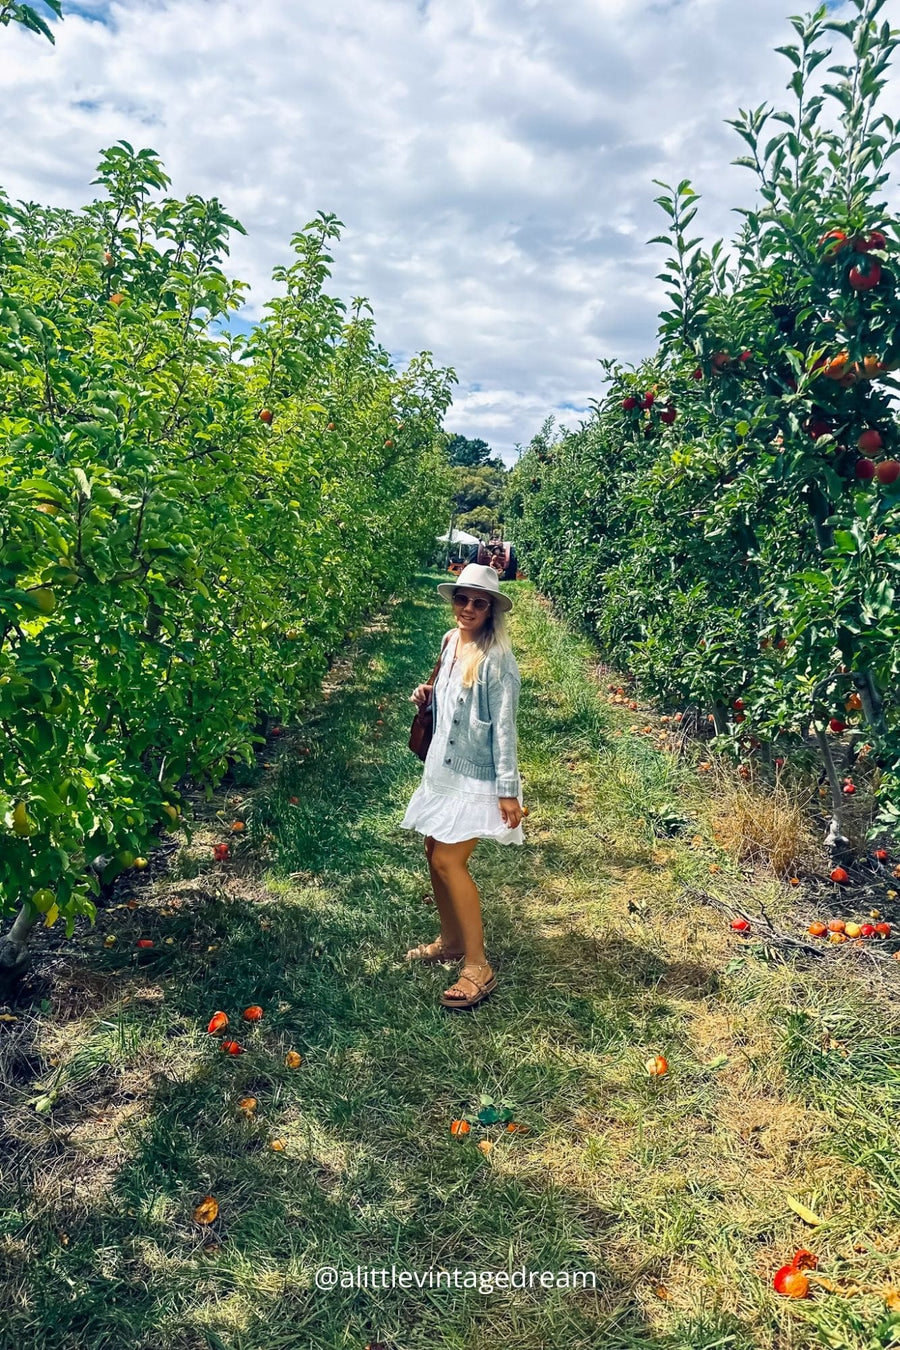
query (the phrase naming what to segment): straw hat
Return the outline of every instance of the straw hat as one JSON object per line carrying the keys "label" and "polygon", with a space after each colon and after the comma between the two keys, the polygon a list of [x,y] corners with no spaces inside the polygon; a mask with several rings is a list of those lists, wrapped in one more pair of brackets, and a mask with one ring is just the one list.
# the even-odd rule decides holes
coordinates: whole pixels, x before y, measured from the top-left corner
{"label": "straw hat", "polygon": [[470,563],[462,571],[452,583],[446,582],[437,585],[437,591],[444,599],[451,601],[455,590],[460,587],[481,591],[489,595],[498,609],[508,611],[513,607],[512,600],[500,591],[498,574],[493,567]]}

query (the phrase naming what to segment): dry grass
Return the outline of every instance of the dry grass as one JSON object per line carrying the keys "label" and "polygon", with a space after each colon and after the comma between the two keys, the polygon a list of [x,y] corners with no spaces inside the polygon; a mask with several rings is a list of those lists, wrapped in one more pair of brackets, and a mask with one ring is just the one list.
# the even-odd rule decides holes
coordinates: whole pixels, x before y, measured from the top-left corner
{"label": "dry grass", "polygon": [[740,779],[732,766],[715,756],[709,756],[710,819],[716,840],[724,851],[741,864],[768,871],[779,877],[793,876],[800,872],[821,872],[826,870],[827,859],[813,825],[810,807],[816,796],[807,786],[777,774],[774,784]]}

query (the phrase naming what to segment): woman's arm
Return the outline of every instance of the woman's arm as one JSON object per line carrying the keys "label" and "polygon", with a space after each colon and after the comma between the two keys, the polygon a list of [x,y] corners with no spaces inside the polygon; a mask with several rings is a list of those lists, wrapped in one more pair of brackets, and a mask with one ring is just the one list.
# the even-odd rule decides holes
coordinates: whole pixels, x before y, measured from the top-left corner
{"label": "woman's arm", "polygon": [[487,689],[489,710],[492,726],[492,751],[496,773],[498,796],[502,799],[517,798],[521,789],[517,758],[517,715],[520,684],[520,676],[514,662],[506,662],[497,669],[492,662],[489,672]]}

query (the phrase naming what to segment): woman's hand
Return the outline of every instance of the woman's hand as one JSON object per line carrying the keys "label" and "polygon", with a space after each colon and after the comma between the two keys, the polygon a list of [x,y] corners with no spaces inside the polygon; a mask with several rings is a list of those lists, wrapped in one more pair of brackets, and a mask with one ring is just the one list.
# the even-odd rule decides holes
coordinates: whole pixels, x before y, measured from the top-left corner
{"label": "woman's hand", "polygon": [[522,809],[517,798],[511,797],[501,797],[499,800],[499,807],[502,817],[508,828],[513,829],[519,825],[522,819]]}
{"label": "woman's hand", "polygon": [[421,707],[430,701],[432,692],[432,686],[425,684],[419,684],[409,699]]}

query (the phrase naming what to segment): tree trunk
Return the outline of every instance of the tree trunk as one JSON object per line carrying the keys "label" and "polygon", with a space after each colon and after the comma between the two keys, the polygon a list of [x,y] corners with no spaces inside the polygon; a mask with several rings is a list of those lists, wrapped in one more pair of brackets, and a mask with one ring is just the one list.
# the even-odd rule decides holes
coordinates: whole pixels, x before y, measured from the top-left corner
{"label": "tree trunk", "polygon": [[852,678],[857,691],[860,695],[863,707],[863,713],[868,723],[879,736],[886,736],[887,730],[884,719],[882,698],[870,670],[863,672],[855,672]]}
{"label": "tree trunk", "polygon": [[40,912],[29,905],[23,905],[10,930],[5,938],[0,939],[0,997],[11,993],[24,975],[29,966],[28,941],[31,931],[40,917]]}
{"label": "tree trunk", "polygon": [[831,792],[832,802],[832,817],[824,841],[825,846],[834,856],[847,854],[850,849],[850,842],[843,832],[843,811],[844,799],[841,785],[834,763],[829,742],[824,732],[819,726],[815,726],[815,733],[821,753]]}

